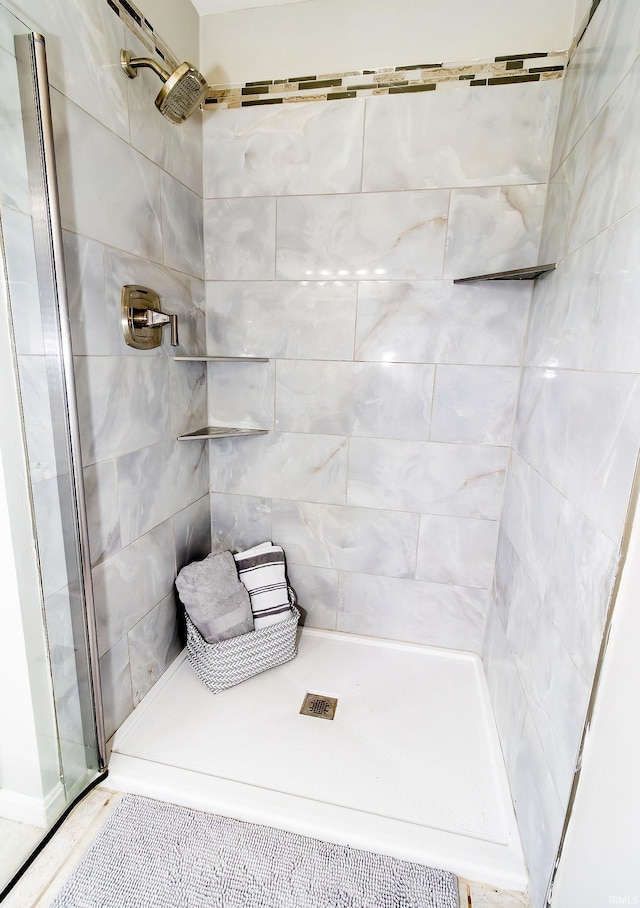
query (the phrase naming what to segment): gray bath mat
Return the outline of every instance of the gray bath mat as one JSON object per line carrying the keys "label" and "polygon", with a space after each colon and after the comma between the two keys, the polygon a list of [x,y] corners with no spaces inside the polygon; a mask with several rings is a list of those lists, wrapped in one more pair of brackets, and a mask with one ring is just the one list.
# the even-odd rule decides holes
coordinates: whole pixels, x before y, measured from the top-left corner
{"label": "gray bath mat", "polygon": [[233,820],[135,796],[125,796],[52,904],[51,908],[253,908],[458,908],[457,881],[453,874],[265,827]]}

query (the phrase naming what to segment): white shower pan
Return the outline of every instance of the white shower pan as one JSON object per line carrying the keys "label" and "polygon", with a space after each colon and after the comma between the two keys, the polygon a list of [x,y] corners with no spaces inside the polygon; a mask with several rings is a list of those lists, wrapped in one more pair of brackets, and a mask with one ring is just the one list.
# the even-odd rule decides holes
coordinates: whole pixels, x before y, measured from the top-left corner
{"label": "white shower pan", "polygon": [[[183,652],[115,734],[107,785],[112,788],[450,870],[461,876],[508,889],[525,890],[527,876],[499,742],[480,658],[471,654],[313,629],[301,630],[298,658],[215,696],[195,677]],[[336,697],[339,701],[333,721],[299,714],[306,692]]]}

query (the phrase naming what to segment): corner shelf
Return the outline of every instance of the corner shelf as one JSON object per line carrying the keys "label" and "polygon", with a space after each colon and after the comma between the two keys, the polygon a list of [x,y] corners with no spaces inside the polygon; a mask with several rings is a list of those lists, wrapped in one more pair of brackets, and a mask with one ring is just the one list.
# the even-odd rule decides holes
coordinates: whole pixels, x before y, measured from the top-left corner
{"label": "corner shelf", "polygon": [[236,357],[218,356],[196,355],[176,355],[172,358],[176,361],[201,362],[219,362],[258,363],[265,363],[269,362],[269,358],[244,356]]}
{"label": "corner shelf", "polygon": [[556,263],[536,266],[486,274],[462,278],[454,279],[453,284],[462,284],[472,282],[491,281],[534,280],[544,274],[556,269]]}
{"label": "corner shelf", "polygon": [[[207,426],[195,431],[179,435],[177,440],[187,441],[194,440],[218,439],[223,438],[269,434],[267,429]],[[179,362],[194,362],[213,363],[217,362],[238,363],[269,363],[269,358],[243,356],[235,357],[200,355],[174,355],[173,360]]]}
{"label": "corner shelf", "polygon": [[207,427],[188,433],[178,436],[178,440],[192,440],[215,439],[221,438],[268,434],[269,430],[265,429],[243,428],[208,426]]}

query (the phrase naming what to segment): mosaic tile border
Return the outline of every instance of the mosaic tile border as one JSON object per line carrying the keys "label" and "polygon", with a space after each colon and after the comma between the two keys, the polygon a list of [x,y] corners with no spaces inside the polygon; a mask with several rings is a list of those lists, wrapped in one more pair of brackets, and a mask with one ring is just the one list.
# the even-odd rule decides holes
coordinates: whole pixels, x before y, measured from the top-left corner
{"label": "mosaic tile border", "polygon": [[[426,63],[317,75],[309,75],[253,81],[242,84],[211,86],[209,95],[203,105],[203,109],[235,108],[288,103],[335,100],[447,89],[498,85],[558,79],[564,76],[568,58],[567,52],[536,52],[498,56],[489,60],[466,63]],[[173,69],[179,65],[172,52],[155,31],[152,25],[130,0],[106,0],[109,6],[148,49],[166,62],[168,68]]]}
{"label": "mosaic tile border", "polygon": [[127,0],[106,0],[107,4],[149,51],[156,54],[167,63],[167,68],[173,71],[179,64],[173,53],[156,32],[152,25],[135,5]]}
{"label": "mosaic tile border", "polygon": [[235,86],[212,86],[203,107],[232,108],[309,101],[318,101],[430,91],[447,88],[489,86],[563,78],[567,63],[567,53],[541,52],[501,56],[485,61],[449,64],[438,63],[409,65],[322,75],[308,75],[257,81]]}

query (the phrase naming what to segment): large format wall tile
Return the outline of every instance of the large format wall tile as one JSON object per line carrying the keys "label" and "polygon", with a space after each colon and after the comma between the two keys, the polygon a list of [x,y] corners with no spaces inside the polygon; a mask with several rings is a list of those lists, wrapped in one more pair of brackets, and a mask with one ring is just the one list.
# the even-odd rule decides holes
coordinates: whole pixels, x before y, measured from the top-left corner
{"label": "large format wall tile", "polygon": [[65,230],[63,234],[66,279],[73,352],[76,356],[87,355],[107,356],[122,353],[122,334],[116,312],[116,302],[108,299],[105,283],[105,247],[100,243]]}
{"label": "large format wall tile", "polygon": [[635,3],[624,0],[609,0],[597,9],[586,32],[571,58],[564,81],[564,93],[558,121],[552,164],[552,173],[565,158],[627,73],[640,53],[640,7]]}
{"label": "large format wall tile", "polygon": [[420,192],[321,196],[281,197],[278,201],[277,244],[276,267],[278,278],[295,280],[337,278],[382,278],[404,280],[438,278],[442,276],[442,265],[450,194],[445,189]]}
{"label": "large format wall tile", "polygon": [[584,366],[591,371],[608,371],[640,373],[640,345],[636,340],[640,335],[640,312],[637,303],[640,286],[640,261],[637,256],[638,240],[640,233],[640,208],[636,210],[597,237],[582,250],[587,279],[583,291],[585,309],[593,312]]}
{"label": "large format wall tile", "polygon": [[287,561],[287,575],[290,586],[296,591],[300,590],[298,597],[298,606],[301,611],[305,627],[313,627],[336,630],[338,599],[338,587],[339,573],[334,570],[294,564]]}
{"label": "large format wall tile", "polygon": [[276,380],[276,429],[288,431],[427,440],[428,436],[432,401],[434,370],[432,366],[408,364],[383,363],[293,362],[282,361],[277,363]]}
{"label": "large format wall tile", "polygon": [[177,361],[169,361],[170,412],[171,434],[175,436],[194,431],[203,427],[207,424],[207,374],[205,364],[201,362]]}
{"label": "large format wall tile", "polygon": [[116,467],[116,460],[107,460],[84,467],[83,472],[86,498],[90,548],[92,565],[100,563],[121,548]]}
{"label": "large format wall tile", "polygon": [[397,98],[372,98],[367,100],[363,185],[365,191],[446,187],[503,185],[542,182],[547,179],[558,104],[562,82],[552,82],[503,86],[498,90],[474,90],[440,91],[404,95]]}
{"label": "large format wall tile", "polygon": [[163,172],[161,188],[163,241],[163,262],[170,267],[202,279],[204,278],[202,198],[167,174]]}
{"label": "large format wall tile", "polygon": [[221,282],[207,282],[207,352],[211,355],[242,356],[259,356],[301,359],[326,359],[337,360],[352,359],[356,319],[357,284],[353,282],[331,281],[315,282],[261,281]]}
{"label": "large format wall tile", "polygon": [[75,369],[83,454],[85,464],[96,462],[159,442],[168,436],[170,424],[168,371],[166,359],[126,357],[76,357]]}
{"label": "large format wall tile", "polygon": [[545,264],[558,263],[566,253],[566,245],[567,233],[570,211],[570,188],[568,184],[565,166],[561,166],[552,177],[547,187],[547,193],[539,254],[539,264]]}
{"label": "large format wall tile", "polygon": [[594,299],[598,278],[592,274],[592,250],[587,246],[559,262],[557,269],[536,282],[534,302],[532,306],[525,360],[526,365],[579,369],[584,368],[589,337],[593,320]]}
{"label": "large format wall tile", "polygon": [[418,515],[388,511],[380,511],[283,501],[272,501],[272,519],[273,535],[284,548],[288,559],[298,564],[398,577],[410,577],[414,576],[418,527]]}
{"label": "large format wall tile", "polygon": [[51,97],[56,147],[56,156],[63,227],[115,247],[160,262],[162,258],[160,179],[161,172],[158,167],[96,120],[54,90]]}
{"label": "large format wall tile", "polygon": [[482,655],[489,692],[499,734],[504,758],[509,778],[513,777],[517,754],[527,709],[526,697],[498,612],[491,603],[488,610],[485,632],[485,644]]}
{"label": "large format wall tile", "polygon": [[527,713],[511,779],[511,789],[518,820],[519,831],[529,870],[529,892],[532,905],[539,908],[544,904],[548,880],[562,828],[566,809],[559,798],[549,773],[544,753],[531,714]]}
{"label": "large format wall tile", "polygon": [[508,449],[494,446],[460,445],[372,439],[352,438],[350,446],[348,504],[361,507],[386,508],[443,515],[497,519],[500,513]]}
{"label": "large format wall tile", "polygon": [[514,441],[519,453],[598,526],[616,543],[619,539],[624,520],[640,442],[640,379],[633,374],[599,373],[544,369],[528,380],[536,382],[536,393],[527,396],[528,410],[522,414]]}
{"label": "large format wall tile", "polygon": [[[209,369],[210,421],[275,429],[269,436],[223,441],[210,446],[213,548],[240,548],[271,538],[283,545],[300,587],[301,605],[308,594],[314,624],[336,627],[336,583],[344,587],[343,614],[347,616],[361,586],[351,578],[391,579],[402,587],[383,586],[369,617],[345,616],[342,628],[480,651],[513,414],[532,288],[523,284],[453,286],[443,275],[450,188],[475,187],[460,202],[451,256],[458,241],[484,259],[505,254],[537,252],[559,84],[542,83],[476,90],[375,99],[215,111],[205,123],[207,206],[212,224],[207,292],[208,354],[270,356],[276,363],[243,366],[219,365]],[[366,106],[364,191],[359,195],[355,159],[360,153],[362,108]],[[483,234],[479,239],[467,216],[471,199],[483,212]],[[392,604],[411,583],[410,602],[398,606],[392,631]],[[429,599],[429,628],[415,616],[423,597]],[[339,120],[342,129],[340,146],[329,141]],[[482,267],[464,267],[461,274],[492,270],[483,260]],[[419,520],[425,533],[418,549]],[[395,132],[408,141],[388,141]]]}
{"label": "large format wall tile", "polygon": [[[636,252],[640,230],[637,212],[640,190],[636,163],[640,85],[639,5],[628,0],[601,2],[570,63],[562,100],[541,249],[541,260],[559,260],[557,270],[535,283],[525,369],[517,411],[511,472],[507,480],[493,592],[497,620],[489,620],[484,644],[488,666],[501,651],[501,680],[515,685],[515,671],[527,698],[527,716],[515,762],[508,760],[512,790],[531,881],[532,906],[542,908],[570,790],[585,712],[617,565],[619,543],[633,481],[640,441],[638,414],[638,341]],[[489,681],[503,745],[511,754],[522,714],[500,709],[501,689]]]}
{"label": "large format wall tile", "polygon": [[444,275],[450,278],[458,278],[537,265],[546,191],[545,183],[520,186],[452,190],[448,227]]}
{"label": "large format wall tile", "polygon": [[243,199],[205,200],[204,207],[205,257],[205,272],[208,280],[269,280],[275,278],[276,203],[274,199],[252,198]]}
{"label": "large format wall tile", "polygon": [[107,739],[111,737],[133,709],[132,688],[129,658],[129,650],[127,638],[123,637],[119,642],[99,659],[105,727]]}
{"label": "large format wall tile", "polygon": [[505,489],[504,504],[501,516],[502,526],[528,574],[540,598],[544,596],[559,516],[562,505],[562,495],[513,452]]}
{"label": "large format wall tile", "polygon": [[208,368],[208,387],[209,425],[274,429],[275,361],[265,363],[209,363]]}
{"label": "large format wall tile", "polygon": [[117,465],[121,520],[122,543],[127,544],[204,495],[208,486],[206,442],[169,440],[118,458]]}
{"label": "large format wall tile", "polygon": [[453,586],[353,573],[347,573],[340,576],[340,607],[337,620],[338,630],[479,652],[481,647],[487,595],[486,591]]}
{"label": "large format wall tile", "polygon": [[416,578],[441,583],[489,589],[493,573],[498,533],[498,523],[494,521],[432,515],[421,515]]}
{"label": "large format wall tile", "polygon": [[485,284],[455,286],[447,281],[403,283],[366,281],[359,284],[356,359],[374,361],[504,365],[520,365],[531,294],[531,288],[524,286],[510,287]]}
{"label": "large format wall tile", "polygon": [[218,198],[244,196],[355,192],[360,189],[363,131],[364,100],[339,101],[259,106],[251,108],[208,111],[204,124],[205,170],[205,196]]}
{"label": "large format wall tile", "polygon": [[135,707],[181,651],[182,645],[178,634],[179,616],[175,593],[171,592],[165,599],[156,606],[130,630],[128,636],[133,702]]}
{"label": "large format wall tile", "polygon": [[590,685],[593,679],[618,558],[618,548],[593,523],[565,500],[560,514],[544,603],[567,649],[586,684]]}
{"label": "large format wall tile", "polygon": [[[168,520],[92,569],[93,575],[99,648],[102,655],[127,633],[133,625],[171,592],[175,577],[175,561],[173,527],[172,521]],[[135,596],[130,594],[135,589]]]}
{"label": "large format wall tile", "polygon": [[128,80],[119,65],[120,50],[124,45],[125,27],[106,5],[85,0],[66,0],[62,2],[47,0],[29,0],[18,4],[28,6],[28,20],[45,35],[49,81],[54,87],[77,105],[125,140],[129,139],[129,123],[126,86]]}
{"label": "large format wall tile", "polygon": [[[240,551],[272,539],[271,499],[237,495],[230,495],[211,492],[211,531],[213,552],[227,550]],[[212,463],[211,487],[215,488],[214,464]]]}
{"label": "large format wall tile", "polygon": [[510,443],[520,380],[520,370],[516,368],[439,365],[436,370],[432,421],[430,438],[434,441],[479,444],[506,445]]}
{"label": "large format wall tile", "polygon": [[174,515],[175,548],[176,552],[176,567],[177,573],[186,565],[194,561],[202,560],[212,551],[211,538],[211,520],[209,494],[207,494]]}
{"label": "large format wall tile", "polygon": [[565,169],[571,200],[571,210],[566,247],[571,252],[591,239],[608,226],[640,205],[640,177],[636,163],[636,151],[640,134],[640,60],[632,68],[601,112],[592,123],[566,160]]}
{"label": "large format wall tile", "polygon": [[323,435],[306,435],[274,432],[267,435],[233,439],[222,439],[212,446],[209,453],[213,491],[260,497],[271,497],[331,503],[344,503],[346,494],[348,444],[346,438]]}
{"label": "large format wall tile", "polygon": [[507,636],[527,698],[528,707],[536,726],[555,787],[563,802],[567,803],[573,778],[581,732],[590,691],[580,676],[547,612],[536,598],[529,601],[521,599],[517,607],[510,609]]}

